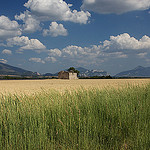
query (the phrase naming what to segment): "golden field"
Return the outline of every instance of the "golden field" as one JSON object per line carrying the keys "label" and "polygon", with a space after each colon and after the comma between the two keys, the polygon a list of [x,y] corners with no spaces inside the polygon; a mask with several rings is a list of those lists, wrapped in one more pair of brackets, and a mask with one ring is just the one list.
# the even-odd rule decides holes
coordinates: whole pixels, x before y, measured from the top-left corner
{"label": "golden field", "polygon": [[144,85],[150,83],[150,79],[88,79],[70,80],[64,80],[54,79],[51,79],[47,80],[1,80],[0,83],[0,93],[5,95],[6,94],[24,94],[29,95],[37,93],[43,91],[56,90],[62,92],[66,91],[64,90],[70,90],[68,91],[75,90],[81,88],[89,89],[90,88],[110,88],[114,87],[117,88],[121,88],[126,86],[130,84],[131,85]]}

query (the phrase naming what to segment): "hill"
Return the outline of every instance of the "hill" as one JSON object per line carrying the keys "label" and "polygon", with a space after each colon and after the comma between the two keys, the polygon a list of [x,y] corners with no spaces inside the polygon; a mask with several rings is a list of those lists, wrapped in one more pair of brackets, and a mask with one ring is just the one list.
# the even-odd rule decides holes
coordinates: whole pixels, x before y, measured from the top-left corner
{"label": "hill", "polygon": [[31,71],[26,70],[16,67],[6,64],[2,63],[0,63],[0,75],[10,75],[25,76],[32,76],[37,74]]}
{"label": "hill", "polygon": [[117,77],[150,77],[150,67],[145,67],[139,66],[131,70],[121,72],[115,75]]}

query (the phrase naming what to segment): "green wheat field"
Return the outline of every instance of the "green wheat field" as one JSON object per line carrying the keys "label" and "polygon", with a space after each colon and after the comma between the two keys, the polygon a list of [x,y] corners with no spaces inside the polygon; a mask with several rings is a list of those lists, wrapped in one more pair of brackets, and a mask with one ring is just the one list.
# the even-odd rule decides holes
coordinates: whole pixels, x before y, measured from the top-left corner
{"label": "green wheat field", "polygon": [[118,89],[112,87],[108,89],[106,88],[101,89],[95,88],[88,89],[84,88],[79,88],[78,90],[70,92],[68,89],[63,93],[55,90],[43,91],[34,95],[16,94],[0,94],[0,149],[3,150],[149,150],[150,148],[150,83],[143,86],[133,85],[127,85],[122,88]]}

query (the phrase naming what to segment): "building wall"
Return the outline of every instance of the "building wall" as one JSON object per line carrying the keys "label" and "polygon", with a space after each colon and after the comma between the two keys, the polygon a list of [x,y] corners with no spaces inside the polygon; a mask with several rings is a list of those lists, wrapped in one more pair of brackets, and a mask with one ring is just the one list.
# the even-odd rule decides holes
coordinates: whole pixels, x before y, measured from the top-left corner
{"label": "building wall", "polygon": [[61,79],[71,79],[69,80],[75,79],[79,79],[77,77],[77,73],[68,72],[62,71],[58,73],[58,78]]}
{"label": "building wall", "polygon": [[77,77],[77,73],[69,73],[69,77],[70,81],[72,79],[79,79]]}
{"label": "building wall", "polygon": [[58,77],[60,79],[69,79],[69,73],[64,71],[60,71],[62,72],[59,72]]}

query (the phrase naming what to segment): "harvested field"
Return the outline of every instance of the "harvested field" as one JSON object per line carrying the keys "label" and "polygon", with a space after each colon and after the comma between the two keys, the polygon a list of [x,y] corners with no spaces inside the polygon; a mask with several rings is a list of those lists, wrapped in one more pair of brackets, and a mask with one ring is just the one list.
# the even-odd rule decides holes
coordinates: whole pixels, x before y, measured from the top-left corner
{"label": "harvested field", "polygon": [[75,90],[81,88],[89,89],[90,88],[101,88],[99,89],[106,88],[120,88],[124,87],[128,85],[144,85],[150,83],[150,79],[89,79],[71,80],[63,80],[51,79],[49,80],[1,80],[0,83],[0,93],[5,94],[24,94],[28,95],[36,93],[43,91],[56,90],[60,92],[65,92],[63,91],[68,90],[70,91]]}

